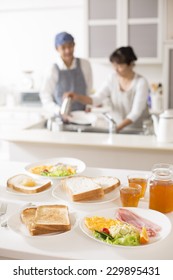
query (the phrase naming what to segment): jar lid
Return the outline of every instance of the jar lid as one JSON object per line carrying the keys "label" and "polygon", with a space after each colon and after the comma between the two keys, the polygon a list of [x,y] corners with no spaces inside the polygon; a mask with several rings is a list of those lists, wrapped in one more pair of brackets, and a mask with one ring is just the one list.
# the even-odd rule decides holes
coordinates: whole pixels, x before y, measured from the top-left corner
{"label": "jar lid", "polygon": [[152,171],[158,179],[164,180],[173,179],[173,165],[167,164],[157,164],[153,166]]}

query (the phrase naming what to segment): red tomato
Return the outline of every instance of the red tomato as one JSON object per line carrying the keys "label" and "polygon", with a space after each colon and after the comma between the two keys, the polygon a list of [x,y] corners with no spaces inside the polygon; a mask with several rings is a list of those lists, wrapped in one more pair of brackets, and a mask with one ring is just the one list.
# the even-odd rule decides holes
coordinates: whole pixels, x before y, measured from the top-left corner
{"label": "red tomato", "polygon": [[103,232],[107,234],[111,234],[110,233],[108,228],[103,228],[102,231]]}

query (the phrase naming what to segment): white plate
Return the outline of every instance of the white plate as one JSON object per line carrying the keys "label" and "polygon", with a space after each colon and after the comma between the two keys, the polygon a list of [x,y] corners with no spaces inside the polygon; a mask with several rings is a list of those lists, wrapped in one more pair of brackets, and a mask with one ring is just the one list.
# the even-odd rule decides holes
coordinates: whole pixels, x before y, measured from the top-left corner
{"label": "white plate", "polygon": [[90,125],[97,121],[97,117],[94,113],[88,112],[88,113],[84,111],[75,111],[71,112],[69,117],[68,118],[69,121],[78,125]]}
{"label": "white plate", "polygon": [[[140,248],[146,246],[150,246],[166,238],[170,232],[172,227],[169,219],[163,214],[157,211],[148,209],[137,208],[129,207],[131,208],[126,207],[125,209],[127,209],[142,217],[147,219],[152,222],[162,227],[160,233],[159,231],[156,237],[150,237],[150,242],[144,245],[134,246],[126,246],[109,244],[94,237],[92,231],[87,228],[84,223],[85,217],[84,217],[80,220],[79,224],[81,229],[84,233],[85,234],[92,239],[103,244],[115,247],[132,248]],[[95,212],[89,213],[86,217],[101,216],[106,218],[110,218],[115,219],[116,213],[117,212],[119,208],[112,208],[106,210]]]}
{"label": "white plate", "polygon": [[[86,166],[84,162],[80,160],[75,158],[63,157],[60,157],[56,158],[47,159],[34,163],[30,164],[25,167],[25,170],[34,176],[47,179],[55,180],[55,179],[57,180],[70,177],[77,175],[81,173],[85,170]],[[58,177],[44,176],[32,173],[30,170],[35,167],[37,166],[44,165],[54,165],[58,163],[61,163],[70,165],[75,166],[77,166],[76,174],[64,177]]]}
{"label": "white plate", "polygon": [[[20,218],[20,212],[18,213],[13,214],[15,215],[10,216],[7,222],[8,227],[14,232],[21,235],[25,237],[36,238],[43,238],[56,237],[61,235],[64,234],[68,233],[69,231],[62,232],[58,233],[45,234],[41,235],[32,236],[29,232],[26,226],[22,222]],[[69,212],[69,214],[71,225],[71,229],[70,231],[74,229],[77,225],[77,218],[75,213],[73,212]]]}
{"label": "white plate", "polygon": [[75,202],[71,200],[67,192],[66,192],[61,184],[60,184],[53,188],[52,193],[53,197],[57,198],[58,199],[62,199],[62,200],[76,204],[85,205],[90,204],[94,205],[97,204],[101,204],[110,202],[118,198],[119,196],[119,189],[118,187],[114,190],[104,195],[105,196],[101,199],[95,200],[88,200],[76,202],[75,200]]}
{"label": "white plate", "polygon": [[[32,193],[31,194],[19,192],[12,189],[8,187],[6,187],[6,190],[9,194],[23,196],[33,196],[40,195],[42,194],[50,191],[52,187],[52,182],[51,182],[51,186],[47,189],[40,192]],[[44,181],[44,184],[48,183],[49,181],[50,183],[50,180],[46,180],[48,181]]]}

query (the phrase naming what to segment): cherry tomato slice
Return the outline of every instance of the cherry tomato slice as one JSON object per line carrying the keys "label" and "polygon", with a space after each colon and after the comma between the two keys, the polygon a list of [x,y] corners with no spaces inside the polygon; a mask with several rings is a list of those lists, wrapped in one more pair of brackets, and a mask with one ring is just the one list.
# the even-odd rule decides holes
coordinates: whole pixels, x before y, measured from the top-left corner
{"label": "cherry tomato slice", "polygon": [[110,233],[108,228],[103,228],[102,231],[103,232],[107,234],[111,234]]}

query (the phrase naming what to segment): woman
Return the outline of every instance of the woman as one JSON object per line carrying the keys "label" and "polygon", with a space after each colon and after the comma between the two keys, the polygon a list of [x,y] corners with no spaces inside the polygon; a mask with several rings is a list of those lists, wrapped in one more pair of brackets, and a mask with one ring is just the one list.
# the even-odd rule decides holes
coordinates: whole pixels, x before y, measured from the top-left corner
{"label": "woman", "polygon": [[[80,58],[75,57],[74,54],[75,43],[72,35],[66,32],[61,32],[56,35],[55,40],[55,47],[58,54],[56,63],[53,64],[49,70],[43,83],[40,94],[40,97],[45,110],[51,115],[58,115],[62,104],[63,99],[63,95],[73,91],[77,94],[85,96],[91,94],[92,88],[92,73],[90,64],[87,60]],[[78,102],[74,102],[72,106],[72,111],[77,110],[85,110],[85,106]]]}
{"label": "woman", "polygon": [[101,105],[105,99],[105,98],[109,97],[110,98],[113,114],[114,117],[117,123],[117,132],[129,126],[135,128],[142,128],[142,121],[149,117],[148,109],[147,105],[147,101],[149,90],[148,84],[145,78],[138,74],[134,70],[135,62],[137,58],[133,50],[130,46],[119,48],[113,52],[110,56],[110,61],[115,71],[111,74],[105,82],[103,86],[93,97],[76,95],[75,93],[69,93],[68,95],[74,100],[76,100],[84,104],[90,104],[96,106]]}

